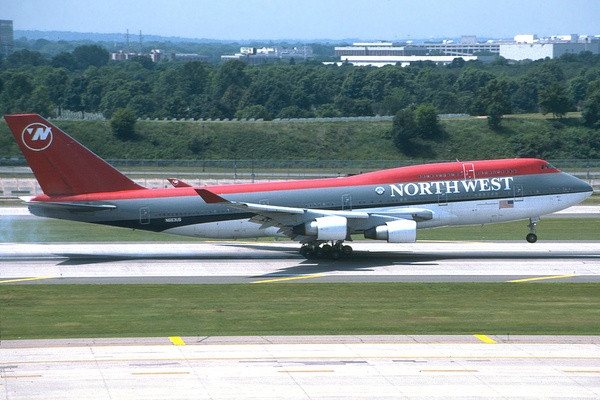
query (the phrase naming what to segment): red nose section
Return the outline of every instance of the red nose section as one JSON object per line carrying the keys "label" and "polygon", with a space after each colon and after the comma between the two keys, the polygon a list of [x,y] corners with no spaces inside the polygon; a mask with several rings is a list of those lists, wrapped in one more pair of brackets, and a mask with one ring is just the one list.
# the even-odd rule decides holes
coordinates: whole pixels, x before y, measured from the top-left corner
{"label": "red nose section", "polygon": [[45,194],[52,197],[104,192],[143,189],[143,187],[135,183],[68,135],[52,124],[36,114],[22,114],[20,115],[8,115],[4,117],[13,135]]}

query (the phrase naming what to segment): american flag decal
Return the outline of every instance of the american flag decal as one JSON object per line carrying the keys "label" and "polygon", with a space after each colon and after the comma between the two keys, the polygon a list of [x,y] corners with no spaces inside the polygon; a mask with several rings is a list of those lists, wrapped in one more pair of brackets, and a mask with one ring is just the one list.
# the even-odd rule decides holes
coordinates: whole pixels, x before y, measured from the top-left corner
{"label": "american flag decal", "polygon": [[501,200],[499,203],[499,209],[508,208],[514,208],[514,200]]}

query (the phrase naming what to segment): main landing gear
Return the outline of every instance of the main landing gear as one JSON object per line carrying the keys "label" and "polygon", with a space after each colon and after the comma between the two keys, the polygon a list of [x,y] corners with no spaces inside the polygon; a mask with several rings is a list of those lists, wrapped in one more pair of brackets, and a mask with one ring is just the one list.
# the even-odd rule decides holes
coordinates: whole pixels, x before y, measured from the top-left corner
{"label": "main landing gear", "polygon": [[331,243],[325,242],[316,242],[306,243],[301,246],[300,253],[307,258],[327,258],[338,259],[343,256],[347,256],[351,254],[353,250],[351,246],[347,245],[342,245],[344,241],[340,240],[338,241],[332,241]]}
{"label": "main landing gear", "polygon": [[535,243],[538,239],[538,238],[535,232],[536,230],[536,223],[540,221],[540,217],[532,217],[534,218],[530,218],[530,224],[529,222],[528,226],[530,229],[530,233],[526,235],[526,238],[527,242],[531,243]]}

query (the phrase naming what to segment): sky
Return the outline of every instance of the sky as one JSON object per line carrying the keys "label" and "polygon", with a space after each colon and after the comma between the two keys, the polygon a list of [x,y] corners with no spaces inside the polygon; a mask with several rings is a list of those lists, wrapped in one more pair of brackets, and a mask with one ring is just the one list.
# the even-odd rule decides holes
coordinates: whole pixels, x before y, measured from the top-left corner
{"label": "sky", "polygon": [[64,31],[106,33],[129,33],[203,39],[232,40],[263,40],[292,39],[309,41],[319,39],[341,40],[346,39],[398,41],[402,40],[436,38],[458,38],[463,35],[475,35],[481,38],[512,38],[518,34],[536,34],[541,37],[577,33],[581,35],[600,35],[600,0],[333,0],[0,0],[0,19],[13,20],[14,30]]}

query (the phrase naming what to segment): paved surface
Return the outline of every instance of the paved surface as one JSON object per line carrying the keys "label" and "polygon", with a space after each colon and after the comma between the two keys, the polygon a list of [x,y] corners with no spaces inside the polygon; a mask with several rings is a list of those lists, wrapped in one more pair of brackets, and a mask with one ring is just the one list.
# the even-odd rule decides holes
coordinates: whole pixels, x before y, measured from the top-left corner
{"label": "paved surface", "polygon": [[471,336],[374,336],[183,338],[108,339],[55,341],[3,341],[0,346],[0,399],[238,399],[470,399],[492,398],[513,399],[535,398],[570,399],[600,399],[600,337],[502,337],[475,335]]}
{"label": "paved surface", "polygon": [[355,252],[349,257],[338,260],[324,259],[305,259],[298,254],[298,244],[293,242],[141,243],[116,244],[112,243],[39,244],[21,243],[0,244],[0,284],[129,283],[183,283],[187,284],[236,283],[339,282],[438,282],[442,281],[481,282],[531,281],[600,282],[600,247],[597,242],[540,242],[533,244],[521,242],[423,242],[404,244],[392,244],[369,241],[353,242]]}
{"label": "paved surface", "polygon": [[[600,336],[493,336],[482,333],[470,336],[322,336],[298,337],[193,337],[0,341],[0,400],[34,399],[416,399],[546,398],[559,399],[600,399]],[[341,281],[454,281],[579,282],[600,281],[600,248],[597,242],[498,243],[484,242],[437,242],[393,245],[375,242],[356,242],[354,257],[342,260],[305,260],[297,254],[297,244],[286,242],[232,242],[228,243],[28,244],[0,244],[0,285],[35,283],[251,283],[274,284],[289,282]],[[587,215],[591,210],[587,207],[580,214]],[[17,211],[11,218],[22,218]]]}

